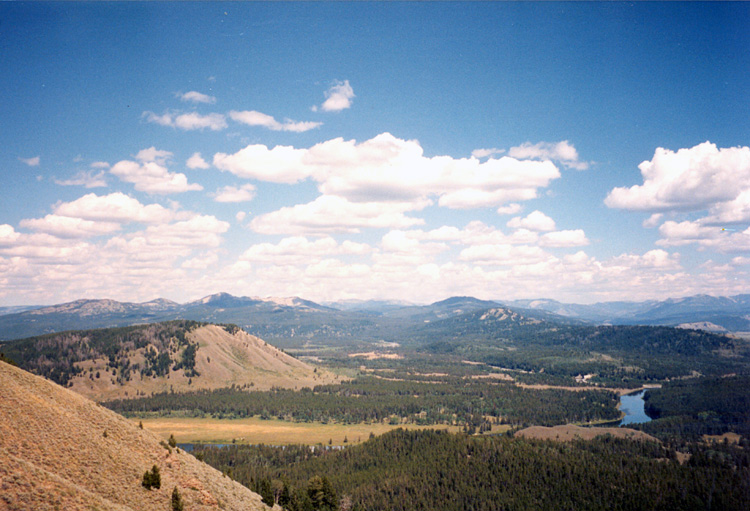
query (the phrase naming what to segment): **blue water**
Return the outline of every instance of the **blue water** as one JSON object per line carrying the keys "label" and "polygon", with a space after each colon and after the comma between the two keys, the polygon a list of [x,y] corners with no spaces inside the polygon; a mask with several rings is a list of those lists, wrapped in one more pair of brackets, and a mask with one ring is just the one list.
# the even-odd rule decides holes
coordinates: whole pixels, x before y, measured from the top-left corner
{"label": "blue water", "polygon": [[[194,449],[195,444],[191,443],[178,443],[177,446],[178,447],[183,450],[189,453],[192,453]],[[225,447],[231,445],[235,445],[233,444],[197,444],[198,445],[210,445],[216,447]]]}
{"label": "blue water", "polygon": [[638,393],[620,396],[620,410],[626,414],[621,421],[619,426],[624,426],[630,424],[636,424],[650,422],[652,419],[645,413],[643,397],[645,393],[645,389],[638,392]]}

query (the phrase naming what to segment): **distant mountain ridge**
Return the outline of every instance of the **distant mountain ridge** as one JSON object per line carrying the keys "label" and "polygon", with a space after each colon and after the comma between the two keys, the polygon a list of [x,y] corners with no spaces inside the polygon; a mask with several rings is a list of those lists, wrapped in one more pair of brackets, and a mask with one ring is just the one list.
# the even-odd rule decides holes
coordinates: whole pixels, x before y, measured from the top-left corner
{"label": "distant mountain ridge", "polygon": [[405,307],[414,306],[415,304],[409,302],[396,300],[359,300],[353,299],[351,300],[343,300],[331,302],[325,302],[324,305],[343,311],[355,311],[373,314],[379,314]]}
{"label": "distant mountain ridge", "polygon": [[340,311],[298,297],[280,298],[237,297],[226,293],[217,293],[183,304],[164,299],[158,299],[142,303],[120,302],[109,299],[81,299],[70,302],[0,315],[0,340],[16,339],[70,330],[118,327],[182,319],[220,323],[233,323],[245,327],[256,327],[255,333],[268,336],[268,325],[278,324],[291,333],[299,322],[299,314],[334,314]]}
{"label": "distant mountain ridge", "polygon": [[543,310],[596,323],[632,325],[650,325],[677,326],[685,324],[712,323],[721,327],[728,331],[750,331],[750,293],[726,297],[716,297],[708,295],[698,295],[680,298],[672,298],[661,301],[627,302],[605,302],[588,305],[574,304],[567,304],[548,299],[526,300],[518,300],[507,302],[508,305],[537,310]]}
{"label": "distant mountain ridge", "polygon": [[42,306],[29,305],[27,306],[4,306],[0,307],[0,316],[9,314],[13,314],[27,311],[41,308]]}
{"label": "distant mountain ridge", "polygon": [[433,303],[429,305],[415,306],[409,306],[385,312],[383,316],[391,318],[410,318],[423,321],[432,321],[460,315],[480,310],[484,310],[501,306],[499,302],[483,300],[465,296],[457,296]]}
{"label": "distant mountain ridge", "polygon": [[275,298],[239,297],[226,293],[219,293],[181,304],[163,298],[141,303],[120,302],[113,300],[81,300],[29,310],[10,308],[4,315],[0,309],[0,340],[16,339],[60,331],[124,326],[180,319],[221,323],[233,323],[264,339],[280,338],[337,339],[382,337],[406,326],[445,319],[459,315],[500,307],[509,307],[529,317],[555,322],[584,322],[600,324],[679,326],[698,327],[704,323],[714,330],[737,331],[750,331],[750,295],[746,294],[729,297],[715,297],[703,295],[659,301],[629,302],[605,302],[588,305],[564,303],[548,299],[501,301],[482,300],[471,297],[453,297],[427,305],[416,305],[390,301],[358,301],[330,302],[323,305],[297,297]]}

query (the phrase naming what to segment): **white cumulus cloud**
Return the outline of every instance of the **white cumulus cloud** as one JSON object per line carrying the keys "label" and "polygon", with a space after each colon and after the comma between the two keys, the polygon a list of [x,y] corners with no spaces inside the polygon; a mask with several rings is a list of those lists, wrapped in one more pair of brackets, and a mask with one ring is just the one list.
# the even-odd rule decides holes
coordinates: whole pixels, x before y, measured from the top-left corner
{"label": "white cumulus cloud", "polygon": [[[353,89],[348,80],[342,82],[338,81],[325,92],[326,100],[320,107],[320,109],[326,112],[337,112],[351,107],[352,100],[355,96]],[[312,109],[317,111],[317,106]]]}
{"label": "white cumulus cloud", "polygon": [[589,241],[586,237],[584,231],[580,229],[574,230],[565,230],[546,233],[540,239],[540,245],[547,247],[572,247],[585,246],[589,244]]}
{"label": "white cumulus cloud", "polygon": [[222,114],[214,113],[203,115],[194,112],[177,115],[174,120],[174,126],[183,130],[202,130],[207,128],[213,131],[218,131],[228,127],[225,118]]}
{"label": "white cumulus cloud", "polygon": [[545,142],[541,142],[534,144],[528,142],[516,147],[512,147],[508,152],[509,156],[521,159],[552,160],[557,161],[567,168],[572,168],[578,170],[586,170],[590,165],[586,162],[580,161],[578,153],[574,146],[567,141],[553,143]]}
{"label": "white cumulus cloud", "polygon": [[323,237],[311,242],[307,237],[295,236],[282,239],[278,244],[262,243],[253,245],[243,253],[240,259],[257,263],[270,263],[275,265],[310,264],[315,260],[336,255],[360,255],[368,253],[372,250],[368,245],[346,241],[340,244],[331,237]]}
{"label": "white cumulus cloud", "polygon": [[680,269],[681,267],[679,254],[672,254],[660,249],[656,249],[647,252],[642,255],[634,254],[625,254],[615,257],[607,263],[611,266],[624,266],[630,269],[656,269],[660,270],[669,269],[673,270]]}
{"label": "white cumulus cloud", "polygon": [[721,236],[721,230],[716,227],[710,227],[702,226],[699,222],[691,221],[676,222],[671,220],[663,223],[659,228],[659,232],[663,238],[657,243],[668,246],[675,246],[686,245],[692,243],[710,244]]}
{"label": "white cumulus cloud", "polygon": [[218,261],[218,255],[214,252],[209,252],[209,253],[197,256],[186,260],[181,264],[181,268],[193,270],[205,270],[211,267],[215,266]]}
{"label": "white cumulus cloud", "polygon": [[481,265],[501,265],[505,266],[526,265],[543,262],[553,257],[537,246],[523,245],[499,244],[488,244],[484,245],[472,245],[460,251],[459,260],[466,261]]}
{"label": "white cumulus cloud", "polygon": [[260,126],[275,131],[305,132],[317,128],[323,124],[320,122],[299,122],[286,119],[283,123],[278,121],[272,116],[256,111],[232,111],[228,114],[232,120],[251,126]]}
{"label": "white cumulus cloud", "polygon": [[136,158],[139,162],[127,160],[120,161],[110,169],[110,173],[116,176],[122,181],[134,184],[136,190],[154,194],[168,194],[202,190],[203,186],[193,183],[189,183],[185,174],[169,172],[165,165],[172,155],[167,151],[159,151],[152,147],[139,152]]}
{"label": "white cumulus cloud", "polygon": [[173,153],[165,150],[157,150],[153,145],[152,147],[145,149],[139,151],[135,156],[136,159],[142,162],[155,162],[161,165],[164,165],[171,160]]}
{"label": "white cumulus cloud", "polygon": [[91,188],[106,187],[107,183],[105,177],[105,172],[103,171],[96,172],[92,171],[80,171],[70,178],[62,180],[58,179],[54,179],[56,184],[64,186],[83,186],[86,188]]}
{"label": "white cumulus cloud", "polygon": [[219,131],[227,127],[225,116],[223,114],[213,113],[203,115],[195,112],[182,113],[168,112],[161,115],[156,114],[147,110],[143,115],[147,122],[155,123],[164,126],[168,126],[178,128],[186,131],[210,129],[212,131]]}
{"label": "white cumulus cloud", "polygon": [[733,225],[743,223],[750,222],[750,187],[740,192],[733,200],[714,204],[709,210],[708,216],[700,220],[702,223],[708,225]]}
{"label": "white cumulus cloud", "polygon": [[32,230],[45,233],[62,238],[83,238],[108,234],[112,233],[120,229],[120,224],[112,222],[101,222],[51,214],[39,219],[25,219],[20,221],[20,226]]}
{"label": "white cumulus cloud", "polygon": [[501,215],[510,215],[518,213],[522,210],[522,206],[517,203],[512,203],[507,205],[499,207],[496,212]]}
{"label": "white cumulus cloud", "polygon": [[5,247],[10,246],[16,243],[21,236],[21,234],[15,231],[15,230],[11,225],[7,224],[0,224],[0,247]]}
{"label": "white cumulus cloud", "polygon": [[486,148],[482,149],[476,149],[472,151],[471,155],[475,158],[480,159],[495,156],[507,152],[503,149],[493,148]]}
{"label": "white cumulus cloud", "polygon": [[200,152],[195,152],[186,162],[186,166],[191,169],[207,169],[211,167],[203,158]]}
{"label": "white cumulus cloud", "polygon": [[119,192],[101,196],[91,193],[70,202],[64,202],[54,207],[54,214],[62,216],[104,222],[128,223],[133,222],[150,224],[168,222],[175,218],[177,213],[158,204],[144,205],[136,199]]}
{"label": "white cumulus cloud", "polygon": [[195,91],[190,91],[185,93],[178,93],[177,96],[181,101],[195,103],[213,104],[216,103],[216,97],[208,95]]}
{"label": "white cumulus cloud", "polygon": [[537,210],[536,210],[523,218],[519,217],[515,217],[507,223],[508,227],[515,228],[522,228],[534,231],[553,231],[555,228],[555,221],[543,213]]}
{"label": "white cumulus cloud", "polygon": [[306,151],[288,146],[277,146],[271,149],[261,143],[248,146],[234,154],[218,153],[214,155],[213,165],[221,170],[230,172],[240,177],[271,182],[292,184],[307,178],[313,169],[303,164],[302,159]]}
{"label": "white cumulus cloud", "polygon": [[[744,192],[750,190],[750,147],[719,148],[708,141],[688,149],[681,149],[675,152],[664,148],[657,148],[652,159],[641,163],[639,167],[643,180],[643,184],[630,187],[619,187],[612,189],[604,201],[608,207],[638,211],[662,212],[669,211],[684,212],[705,210],[711,208],[721,209],[722,202],[728,204],[737,199]],[[723,211],[725,215],[731,213]]]}
{"label": "white cumulus cloud", "polygon": [[642,226],[645,228],[653,228],[658,226],[664,215],[661,213],[654,213],[647,219],[643,221]]}
{"label": "white cumulus cloud", "polygon": [[388,133],[384,133],[358,144],[355,140],[333,139],[315,145],[307,149],[281,145],[271,148],[257,144],[248,146],[234,154],[217,153],[214,157],[214,166],[242,177],[280,183],[295,183],[309,178],[317,182],[319,191],[324,194],[344,198],[352,202],[400,202],[411,201],[418,205],[429,199],[438,198],[440,206],[463,209],[486,207],[498,207],[506,203],[537,198],[538,189],[547,186],[552,180],[561,177],[558,168],[550,161],[523,161],[508,157],[481,162],[475,158],[456,159],[448,156],[425,157],[418,141],[400,139]]}
{"label": "white cumulus cloud", "polygon": [[83,238],[108,234],[121,230],[122,224],[135,222],[150,224],[167,223],[176,217],[176,213],[157,204],[144,205],[135,199],[118,192],[104,196],[98,196],[92,193],[70,202],[61,203],[56,205],[53,213],[37,219],[25,219],[20,222],[20,226],[32,230],[61,238]]}
{"label": "white cumulus cloud", "polygon": [[361,203],[350,202],[343,198],[334,196],[322,196],[310,203],[288,207],[256,217],[250,222],[250,228],[258,233],[269,234],[303,234],[307,233],[318,234],[338,232],[356,233],[365,228],[404,228],[425,223],[422,219],[408,217],[403,213],[414,209],[414,205],[410,203],[385,203],[381,202]]}
{"label": "white cumulus cloud", "polygon": [[705,225],[699,221],[684,221],[680,222],[666,221],[659,228],[659,232],[662,237],[656,244],[663,246],[680,246],[695,244],[704,249],[709,249],[724,253],[733,253],[750,251],[750,227],[744,229],[723,228],[713,225]]}
{"label": "white cumulus cloud", "polygon": [[164,126],[174,126],[174,115],[168,112],[163,113],[165,114],[159,115],[150,111],[144,111],[141,118],[145,118],[147,122],[158,124]]}
{"label": "white cumulus cloud", "polygon": [[148,226],[145,230],[122,237],[111,239],[108,244],[120,245],[128,248],[128,252],[132,253],[138,250],[146,250],[155,257],[164,257],[165,251],[173,250],[175,255],[183,255],[195,248],[217,248],[221,243],[221,235],[228,230],[230,225],[226,222],[221,221],[210,215],[197,215],[187,220],[171,223]]}
{"label": "white cumulus cloud", "polygon": [[251,201],[255,195],[255,187],[251,184],[247,184],[239,187],[226,186],[218,190],[213,196],[215,201],[220,202],[244,202]]}

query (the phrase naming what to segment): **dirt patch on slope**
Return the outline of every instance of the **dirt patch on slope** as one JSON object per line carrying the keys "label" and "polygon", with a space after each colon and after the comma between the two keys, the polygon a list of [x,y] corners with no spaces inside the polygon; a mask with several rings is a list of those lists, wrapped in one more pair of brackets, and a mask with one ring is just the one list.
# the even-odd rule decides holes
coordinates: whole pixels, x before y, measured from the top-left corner
{"label": "dirt patch on slope", "polygon": [[620,438],[626,438],[636,440],[645,440],[659,442],[656,438],[640,431],[627,428],[601,427],[584,427],[572,425],[561,425],[553,427],[534,426],[515,432],[516,437],[564,441],[572,441],[576,439],[590,440],[598,436],[609,435]]}
{"label": "dirt patch on slope", "polygon": [[381,352],[369,351],[371,352],[354,353],[347,355],[351,358],[364,358],[368,360],[383,359],[403,359],[403,356],[395,353],[387,352]]}

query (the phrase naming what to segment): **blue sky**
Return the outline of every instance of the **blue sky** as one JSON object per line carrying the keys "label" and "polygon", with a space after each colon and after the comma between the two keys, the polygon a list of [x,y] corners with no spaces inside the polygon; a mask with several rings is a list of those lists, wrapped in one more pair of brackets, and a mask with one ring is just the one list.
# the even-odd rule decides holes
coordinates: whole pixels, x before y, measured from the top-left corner
{"label": "blue sky", "polygon": [[750,8],[746,3],[363,2],[95,3],[0,3],[0,144],[0,183],[0,305],[56,303],[84,297],[139,301],[162,297],[182,302],[220,291],[249,296],[301,296],[312,300],[391,299],[425,303],[460,294],[500,300],[545,297],[579,303],[676,297],[697,294],[730,295],[748,292],[750,281]]}

